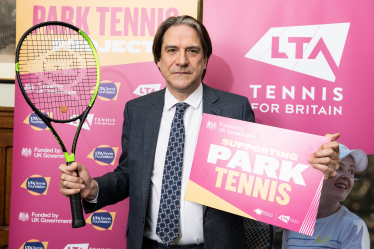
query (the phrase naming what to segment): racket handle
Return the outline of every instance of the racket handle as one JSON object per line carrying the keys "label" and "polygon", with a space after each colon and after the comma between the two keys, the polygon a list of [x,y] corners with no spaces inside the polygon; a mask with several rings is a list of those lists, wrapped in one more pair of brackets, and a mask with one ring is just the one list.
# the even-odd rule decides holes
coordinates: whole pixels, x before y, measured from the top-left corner
{"label": "racket handle", "polygon": [[[86,225],[86,223],[84,219],[82,205],[80,193],[78,193],[76,194],[68,196],[70,197],[70,201],[72,217],[72,226],[73,228],[77,228],[82,227]],[[68,166],[74,162],[66,162],[67,166]],[[78,173],[76,170],[77,175],[78,177]]]}

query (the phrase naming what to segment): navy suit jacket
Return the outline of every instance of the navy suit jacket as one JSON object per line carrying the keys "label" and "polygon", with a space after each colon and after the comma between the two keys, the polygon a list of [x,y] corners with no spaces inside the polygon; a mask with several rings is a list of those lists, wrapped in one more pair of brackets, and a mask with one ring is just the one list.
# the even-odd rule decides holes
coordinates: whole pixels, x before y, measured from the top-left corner
{"label": "navy suit jacket", "polygon": [[[128,221],[126,233],[128,249],[141,249],[150,191],[151,177],[154,164],[155,153],[160,125],[164,104],[165,89],[128,101],[124,111],[124,118],[122,138],[122,153],[119,160],[119,165],[115,170],[95,179],[99,185],[99,192],[97,204],[92,204],[84,201],[84,208],[86,213],[92,212],[130,197],[130,203]],[[204,247],[208,249],[246,248],[245,232],[242,217],[212,208],[204,206],[203,210],[204,214],[203,218]],[[203,112],[226,117],[254,122],[254,114],[246,97],[241,96],[215,89],[203,84]]]}

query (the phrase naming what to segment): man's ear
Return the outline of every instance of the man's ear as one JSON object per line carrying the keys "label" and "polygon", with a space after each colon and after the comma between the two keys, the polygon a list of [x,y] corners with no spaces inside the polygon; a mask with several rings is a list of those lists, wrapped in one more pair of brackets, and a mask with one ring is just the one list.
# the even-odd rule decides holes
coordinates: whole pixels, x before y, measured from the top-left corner
{"label": "man's ear", "polygon": [[157,65],[157,66],[159,69],[160,71],[160,67],[159,63],[160,65],[160,60],[156,63]]}

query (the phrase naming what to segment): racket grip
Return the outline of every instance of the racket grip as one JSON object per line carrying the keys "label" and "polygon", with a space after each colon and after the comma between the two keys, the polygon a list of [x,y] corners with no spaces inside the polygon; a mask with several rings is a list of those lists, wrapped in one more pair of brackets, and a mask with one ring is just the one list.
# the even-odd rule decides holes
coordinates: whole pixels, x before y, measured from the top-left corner
{"label": "racket grip", "polygon": [[[69,196],[70,200],[71,209],[72,217],[72,226],[73,228],[77,228],[82,227],[86,225],[86,223],[84,219],[82,205],[80,193],[76,193],[78,194],[71,195]],[[68,166],[74,162],[66,162],[67,166]],[[76,170],[77,175],[78,177],[78,173]]]}

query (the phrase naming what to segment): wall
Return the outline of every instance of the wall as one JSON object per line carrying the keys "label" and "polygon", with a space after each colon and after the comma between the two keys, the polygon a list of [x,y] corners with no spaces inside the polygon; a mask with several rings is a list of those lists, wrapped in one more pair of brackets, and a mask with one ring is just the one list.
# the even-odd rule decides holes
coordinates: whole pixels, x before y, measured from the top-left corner
{"label": "wall", "polygon": [[0,106],[5,107],[14,107],[15,86],[14,84],[0,84]]}

